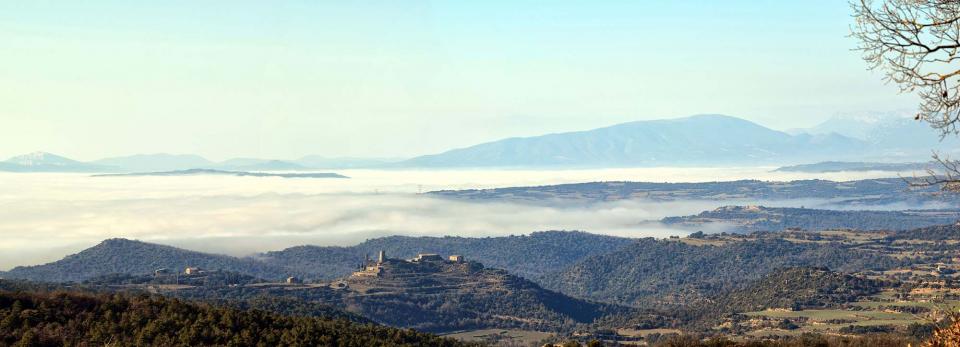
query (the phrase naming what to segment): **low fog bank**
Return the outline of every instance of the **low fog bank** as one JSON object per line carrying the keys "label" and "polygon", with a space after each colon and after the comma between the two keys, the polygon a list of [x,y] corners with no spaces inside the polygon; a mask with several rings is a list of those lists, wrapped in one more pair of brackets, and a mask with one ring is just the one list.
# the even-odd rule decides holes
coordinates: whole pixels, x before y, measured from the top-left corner
{"label": "low fog bank", "polygon": [[[711,203],[650,203],[631,201],[593,205],[584,208],[533,206],[505,203],[474,203],[450,201],[423,195],[395,193],[379,194],[334,193],[330,194],[263,194],[251,196],[216,196],[150,199],[42,201],[7,206],[0,214],[4,222],[0,227],[4,239],[0,244],[0,268],[60,259],[63,249],[78,249],[78,245],[90,246],[106,238],[121,237],[184,247],[188,249],[236,255],[243,255],[303,244],[328,245],[352,245],[369,238],[389,235],[438,236],[450,235],[479,237],[527,234],[539,230],[578,230],[629,237],[662,237],[687,233],[652,225],[640,225],[645,220],[658,219],[676,212],[693,213],[712,207]],[[22,256],[9,253],[16,250],[35,250],[29,262]]]}
{"label": "low fog bank", "polygon": [[[723,201],[696,201],[674,202],[623,201],[579,206],[535,206],[506,203],[470,203],[433,198],[416,192],[440,189],[483,188],[596,181],[710,181],[755,178],[774,180],[813,178],[808,174],[774,174],[767,169],[656,169],[575,170],[567,171],[387,171],[357,170],[344,172],[351,180],[234,177],[93,177],[75,174],[0,174],[0,269],[53,261],[93,245],[106,238],[122,237],[183,247],[188,249],[241,256],[303,244],[328,245],[353,245],[368,238],[391,235],[434,236],[452,235],[477,237],[527,234],[539,230],[577,230],[628,237],[663,237],[689,233],[652,222],[667,216],[694,214],[723,205],[760,203],[771,206],[825,206],[831,202],[801,201],[767,202]],[[885,176],[870,172],[813,176],[841,180]]]}

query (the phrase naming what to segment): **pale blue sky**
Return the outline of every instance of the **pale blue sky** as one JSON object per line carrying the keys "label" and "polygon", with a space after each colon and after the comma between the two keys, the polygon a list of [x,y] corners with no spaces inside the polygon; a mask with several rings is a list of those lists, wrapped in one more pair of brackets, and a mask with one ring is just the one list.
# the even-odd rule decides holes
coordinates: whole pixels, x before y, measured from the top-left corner
{"label": "pale blue sky", "polygon": [[329,156],[413,156],[505,137],[594,128],[626,121],[677,117],[700,113],[721,113],[743,117],[777,129],[810,126],[836,113],[911,109],[915,100],[881,84],[880,73],[866,71],[847,35],[851,21],[846,1],[392,1],[7,1],[0,5],[0,157],[41,149],[83,160],[135,153],[194,153],[217,159],[240,157],[294,158],[311,153]]}

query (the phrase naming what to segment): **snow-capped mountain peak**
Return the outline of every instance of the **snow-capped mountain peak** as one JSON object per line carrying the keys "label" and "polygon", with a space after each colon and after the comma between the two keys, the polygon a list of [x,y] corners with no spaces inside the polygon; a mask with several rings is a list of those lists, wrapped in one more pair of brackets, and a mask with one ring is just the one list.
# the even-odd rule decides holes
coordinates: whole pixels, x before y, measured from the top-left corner
{"label": "snow-capped mountain peak", "polygon": [[33,166],[66,166],[75,164],[79,164],[79,162],[57,155],[40,151],[30,153],[13,157],[5,162],[28,167]]}

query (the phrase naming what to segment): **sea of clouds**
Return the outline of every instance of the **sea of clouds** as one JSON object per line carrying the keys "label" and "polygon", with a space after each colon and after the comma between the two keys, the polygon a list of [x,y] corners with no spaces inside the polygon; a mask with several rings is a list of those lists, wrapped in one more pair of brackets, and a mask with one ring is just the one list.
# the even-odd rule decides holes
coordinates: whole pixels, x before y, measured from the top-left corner
{"label": "sea of clouds", "polygon": [[[184,177],[92,177],[86,174],[0,173],[0,269],[52,261],[91,246],[107,238],[121,237],[177,246],[195,250],[242,256],[302,244],[331,245],[351,245],[369,238],[390,235],[429,235],[490,236],[526,234],[537,230],[576,230],[631,237],[664,237],[684,234],[688,231],[670,229],[653,222],[667,216],[686,215],[737,202],[697,201],[666,202],[632,201],[557,206],[488,202],[481,203],[445,200],[418,193],[441,189],[487,188],[598,181],[700,182],[742,179],[787,180],[813,178],[844,180],[892,176],[886,172],[812,174],[771,172],[769,168],[648,168],[630,169],[540,171],[534,170],[422,170],[400,171],[357,170],[341,171],[350,179],[290,179],[271,177],[190,176]],[[765,202],[769,205],[817,205],[812,201]]]}

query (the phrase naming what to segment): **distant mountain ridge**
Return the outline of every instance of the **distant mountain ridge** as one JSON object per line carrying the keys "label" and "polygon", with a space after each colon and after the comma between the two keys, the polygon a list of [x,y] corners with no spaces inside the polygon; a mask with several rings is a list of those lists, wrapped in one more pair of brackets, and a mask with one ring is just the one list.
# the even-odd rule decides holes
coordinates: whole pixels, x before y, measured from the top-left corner
{"label": "distant mountain ridge", "polygon": [[590,130],[503,139],[404,160],[372,158],[329,158],[317,156],[307,156],[294,160],[236,158],[217,163],[195,155],[145,154],[102,159],[89,163],[71,161],[58,164],[52,160],[47,166],[21,165],[34,162],[17,157],[0,164],[0,171],[80,171],[125,172],[170,171],[200,168],[245,171],[298,171],[315,169],[362,168],[399,168],[408,167],[431,168],[509,168],[513,167],[574,168],[735,165],[786,165],[806,162],[884,160],[917,161],[929,157],[930,150],[941,150],[949,154],[960,148],[960,138],[948,137],[941,141],[936,131],[924,124],[898,114],[872,114],[836,116],[814,127],[781,132],[737,117],[714,114],[705,114],[680,118],[629,122]]}
{"label": "distant mountain ridge", "polygon": [[840,229],[896,231],[956,223],[960,218],[960,210],[920,210],[886,211],[830,210],[799,208],[789,208],[754,206],[724,206],[714,210],[702,212],[696,215],[669,217],[660,220],[665,225],[692,230],[700,229],[711,230],[721,230],[739,233],[746,233],[760,231],[780,231],[793,228],[808,230],[835,230]]}
{"label": "distant mountain ridge", "polygon": [[813,127],[806,129],[797,129],[796,132],[814,135],[821,135],[833,133],[860,140],[866,142],[871,147],[871,151],[861,156],[859,160],[882,160],[915,161],[929,158],[930,152],[934,150],[947,153],[956,153],[960,145],[960,137],[952,135],[946,137],[941,140],[939,132],[927,123],[915,120],[912,112],[856,112],[836,115]]}
{"label": "distant mountain ridge", "polygon": [[247,177],[270,177],[293,178],[347,178],[349,177],[334,173],[274,173],[234,171],[207,169],[187,169],[185,170],[154,172],[125,173],[105,174],[100,174],[92,175],[92,177],[132,177],[155,176],[185,176],[208,175],[226,176]]}
{"label": "distant mountain ridge", "polygon": [[296,160],[280,160],[249,158],[234,158],[217,163],[196,155],[183,155],[162,153],[144,154],[106,158],[89,162],[82,162],[46,152],[35,152],[13,157],[0,163],[0,172],[60,172],[69,173],[74,172],[97,173],[140,173],[167,172],[193,170],[244,171],[314,171],[318,169],[361,168],[379,167],[388,164],[388,160],[353,158],[324,158],[316,156],[309,156]]}
{"label": "distant mountain ridge", "polygon": [[535,167],[539,166],[614,167],[672,165],[705,165],[758,164],[774,162],[853,155],[866,149],[866,142],[837,134],[793,135],[770,129],[742,119],[723,115],[698,115],[685,118],[631,122],[592,130],[519,138],[511,138],[409,159],[397,165],[416,167]]}
{"label": "distant mountain ridge", "polygon": [[878,115],[838,116],[809,129],[796,129],[789,132],[777,131],[743,119],[724,115],[706,114],[680,118],[630,122],[590,130],[503,139],[404,160],[371,158],[329,158],[317,156],[307,156],[294,160],[238,158],[217,163],[195,155],[145,154],[102,159],[89,163],[74,161],[58,164],[52,161],[45,166],[21,165],[33,161],[14,158],[0,164],[0,171],[129,172],[170,171],[200,168],[243,171],[301,171],[314,169],[363,168],[517,168],[581,168],[669,166],[786,165],[806,162],[884,160],[917,161],[929,157],[930,150],[939,149],[952,154],[960,145],[960,140],[950,136],[941,142],[937,133],[926,125],[898,115]]}

